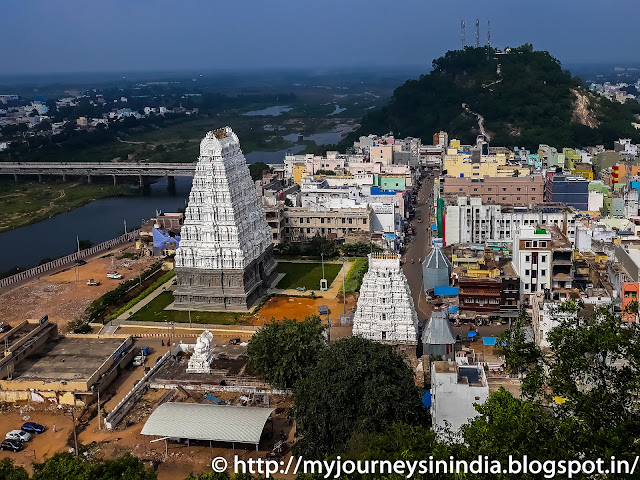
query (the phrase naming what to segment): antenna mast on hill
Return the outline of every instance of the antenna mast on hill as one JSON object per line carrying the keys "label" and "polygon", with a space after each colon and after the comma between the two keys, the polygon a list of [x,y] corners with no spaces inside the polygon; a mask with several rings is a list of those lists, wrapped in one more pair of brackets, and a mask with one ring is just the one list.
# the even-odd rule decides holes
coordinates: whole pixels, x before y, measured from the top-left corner
{"label": "antenna mast on hill", "polygon": [[480,44],[479,18],[478,20],[477,18],[475,22],[476,30],[476,48],[479,48]]}
{"label": "antenna mast on hill", "polygon": [[491,47],[491,27],[490,20],[488,20],[488,28],[487,39],[487,43],[488,47]]}
{"label": "antenna mast on hill", "polygon": [[465,38],[466,28],[466,24],[465,20],[462,20],[461,23],[461,50],[464,50],[465,46]]}

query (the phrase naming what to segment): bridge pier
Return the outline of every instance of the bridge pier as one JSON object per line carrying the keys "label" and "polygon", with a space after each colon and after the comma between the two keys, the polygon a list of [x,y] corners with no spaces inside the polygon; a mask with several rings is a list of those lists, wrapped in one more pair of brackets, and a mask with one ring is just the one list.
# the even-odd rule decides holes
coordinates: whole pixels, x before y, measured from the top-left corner
{"label": "bridge pier", "polygon": [[166,177],[167,187],[169,191],[175,191],[175,176],[170,175],[166,175]]}
{"label": "bridge pier", "polygon": [[143,175],[139,175],[139,187],[143,188],[145,185],[144,179]]}
{"label": "bridge pier", "polygon": [[67,181],[67,177],[66,173],[63,173],[62,176],[62,181],[65,182]]}
{"label": "bridge pier", "polygon": [[87,183],[90,184],[92,183],[92,179],[91,175],[87,175]]}
{"label": "bridge pier", "polygon": [[43,176],[42,174],[38,174],[38,181],[39,183],[43,183]]}
{"label": "bridge pier", "polygon": [[16,173],[13,174],[14,178],[14,181],[17,182],[18,180],[18,174]]}
{"label": "bridge pier", "polygon": [[113,181],[113,182],[114,187],[117,183],[117,177],[114,173],[114,175],[112,175]]}

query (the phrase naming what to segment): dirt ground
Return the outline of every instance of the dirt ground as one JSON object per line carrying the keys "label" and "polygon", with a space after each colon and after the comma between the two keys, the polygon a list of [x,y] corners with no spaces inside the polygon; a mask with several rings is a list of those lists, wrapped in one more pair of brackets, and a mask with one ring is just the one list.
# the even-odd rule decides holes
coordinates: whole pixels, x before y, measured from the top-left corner
{"label": "dirt ground", "polygon": [[[338,299],[320,298],[315,299],[291,296],[293,297],[275,297],[269,300],[253,317],[249,323],[253,325],[262,325],[272,319],[279,320],[286,318],[292,318],[303,319],[307,316],[318,314],[318,307],[325,304],[329,309],[329,315],[322,315],[323,320],[330,319],[332,323],[338,322],[341,314],[343,314],[344,308],[342,301]],[[356,303],[353,297],[348,296],[346,308],[347,313],[352,313],[355,311]]]}
{"label": "dirt ground", "polygon": [[[61,332],[65,332],[68,323],[81,318],[85,310],[93,300],[116,287],[120,281],[107,279],[106,275],[112,264],[112,258],[125,252],[134,252],[136,247],[130,246],[126,248],[119,247],[104,253],[97,257],[89,260],[86,265],[71,268],[49,276],[44,276],[6,293],[0,296],[0,318],[12,324],[28,319],[37,319],[48,314],[51,321],[57,323]],[[157,259],[150,257],[143,257],[139,260],[135,259],[114,260],[116,268],[124,277],[123,281],[134,277],[147,268]],[[88,278],[93,278],[101,283],[99,286],[87,286]],[[103,257],[112,252],[114,256]],[[76,270],[79,275],[76,282]]]}
{"label": "dirt ground", "polygon": [[[0,458],[8,457],[13,459],[16,465],[25,466],[30,472],[32,461],[40,462],[58,452],[67,450],[72,443],[72,420],[64,415],[57,405],[33,404],[22,403],[14,405],[4,404],[5,409],[0,414],[0,435],[4,436],[9,431],[17,429],[26,421],[33,421],[41,424],[46,427],[46,431],[38,435],[33,435],[23,451],[15,453],[6,451],[0,451]],[[56,424],[56,432],[53,432],[53,424]]]}

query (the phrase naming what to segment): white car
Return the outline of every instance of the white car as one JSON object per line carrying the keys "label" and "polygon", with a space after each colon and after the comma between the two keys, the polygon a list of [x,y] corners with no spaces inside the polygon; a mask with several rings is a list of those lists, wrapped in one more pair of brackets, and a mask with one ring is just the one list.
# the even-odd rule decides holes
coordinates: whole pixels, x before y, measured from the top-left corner
{"label": "white car", "polygon": [[107,274],[107,278],[112,279],[117,279],[115,280],[123,279],[123,275],[117,272],[113,272],[115,273],[109,273]]}
{"label": "white car", "polygon": [[142,366],[145,362],[146,357],[143,355],[139,355],[135,357],[133,361],[133,366],[139,367],[137,366]]}
{"label": "white car", "polygon": [[18,440],[24,442],[26,442],[30,440],[31,436],[31,434],[27,432],[25,432],[21,430],[14,430],[7,433],[5,438],[8,439],[14,440]]}

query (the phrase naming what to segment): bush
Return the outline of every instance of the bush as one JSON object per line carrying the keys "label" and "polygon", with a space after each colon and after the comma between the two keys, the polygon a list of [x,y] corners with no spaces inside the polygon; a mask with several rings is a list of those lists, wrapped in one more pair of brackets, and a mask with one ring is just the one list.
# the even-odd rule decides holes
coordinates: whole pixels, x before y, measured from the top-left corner
{"label": "bush", "polygon": [[[133,278],[122,283],[113,290],[106,293],[97,299],[93,301],[85,311],[85,315],[89,321],[97,320],[109,307],[115,304],[133,287],[139,282],[139,278]],[[162,265],[162,260],[159,260],[152,265],[140,275],[143,281],[156,272]]]}
{"label": "bush", "polygon": [[342,286],[340,287],[339,292],[340,293],[352,294],[359,291],[365,274],[368,270],[368,257],[360,257],[354,259],[352,266],[346,276],[344,285],[346,292],[343,292]]}
{"label": "bush", "polygon": [[116,318],[131,308],[158,288],[165,283],[170,279],[176,275],[175,270],[171,270],[160,277],[154,283],[133,299],[123,306],[121,307],[105,318],[106,322]]}

